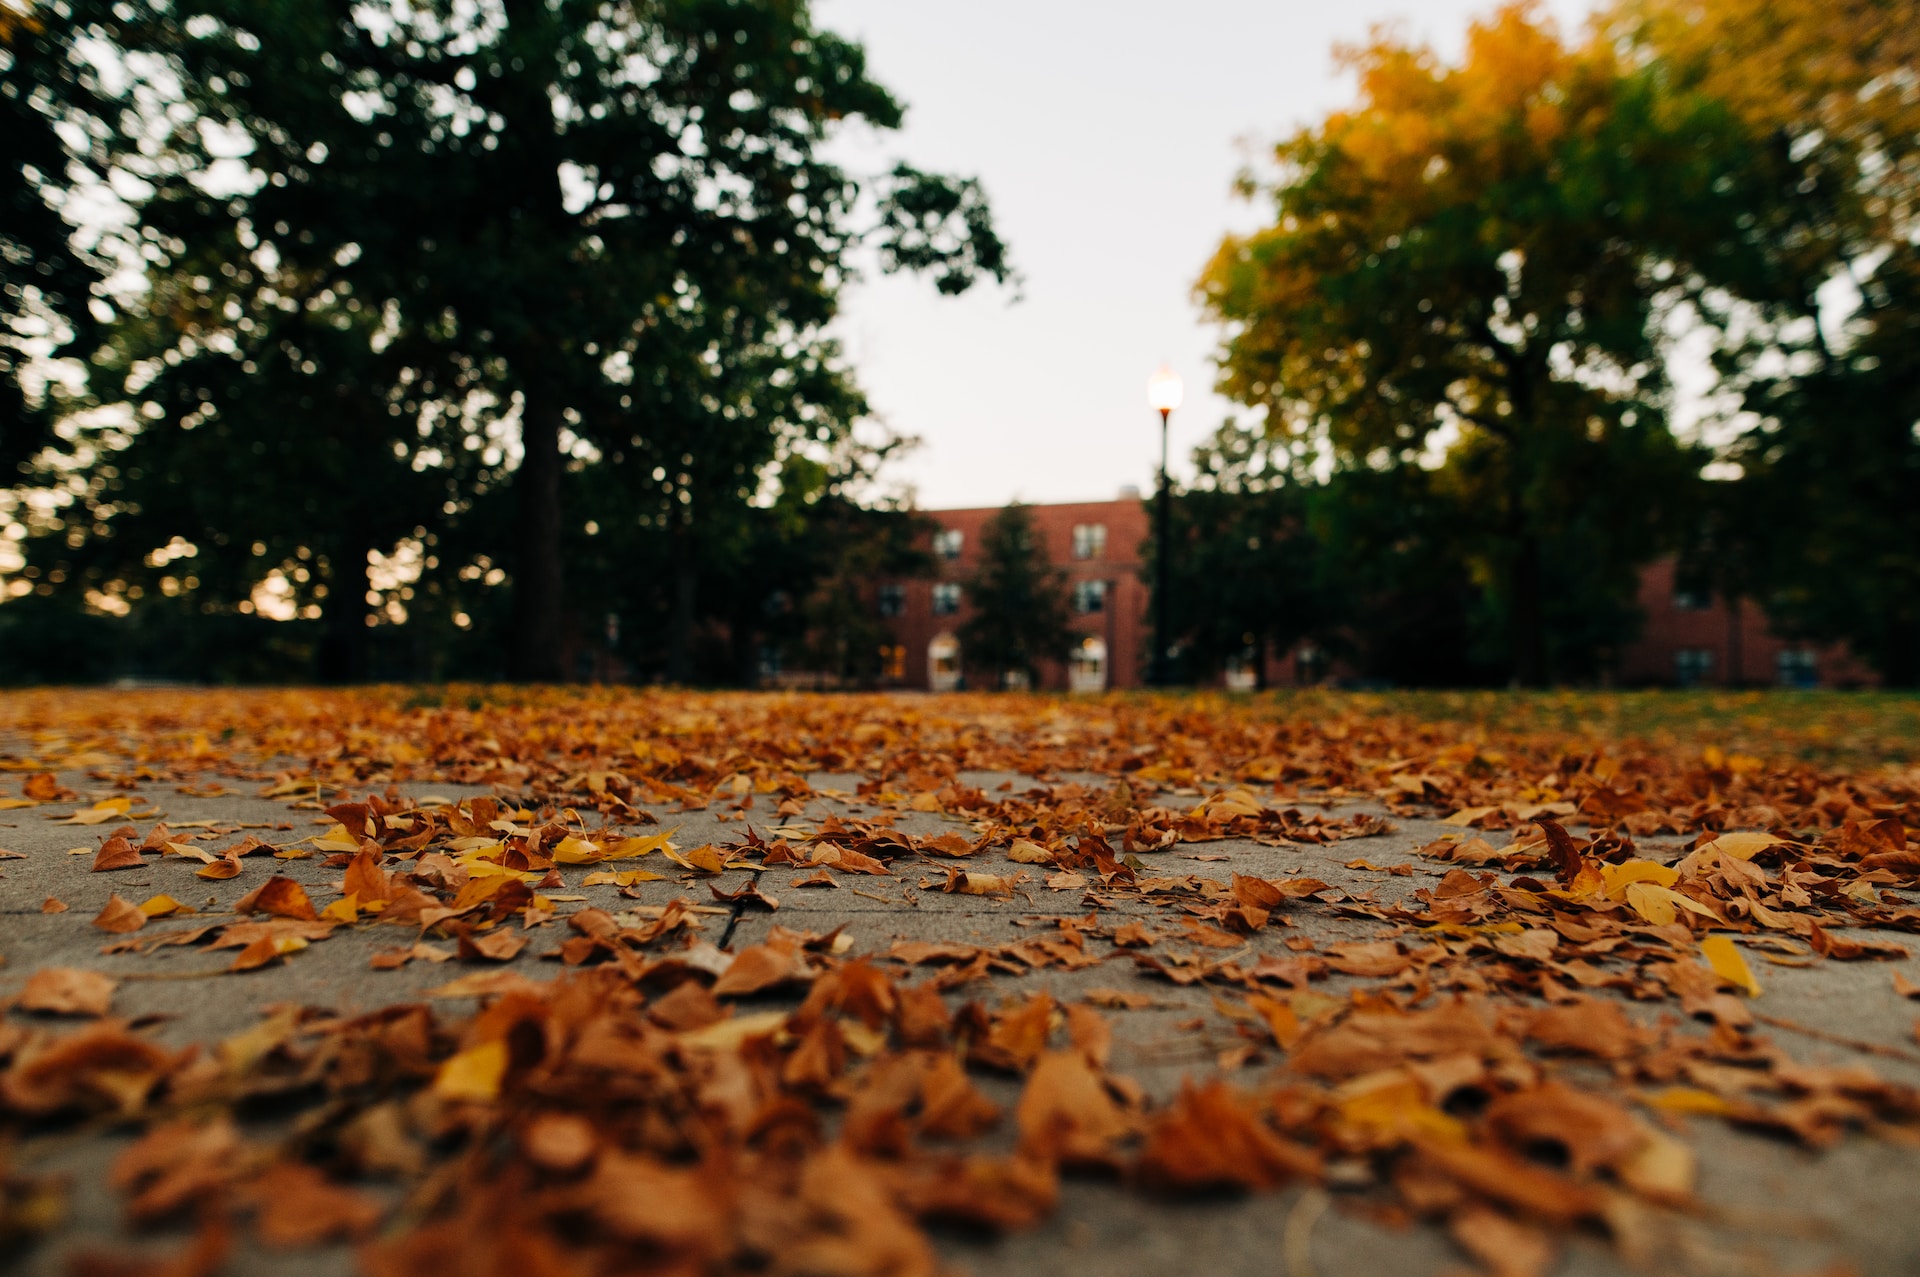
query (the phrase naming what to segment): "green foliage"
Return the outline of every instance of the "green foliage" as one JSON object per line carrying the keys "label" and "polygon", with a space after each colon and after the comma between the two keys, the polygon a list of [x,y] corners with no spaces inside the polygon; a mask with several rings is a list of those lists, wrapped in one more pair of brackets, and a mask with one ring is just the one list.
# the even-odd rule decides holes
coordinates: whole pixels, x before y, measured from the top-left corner
{"label": "green foliage", "polygon": [[1724,454],[1741,478],[1715,487],[1689,568],[1724,593],[1758,598],[1777,626],[1799,636],[1847,642],[1894,686],[1920,686],[1920,510],[1913,498],[1920,475],[1920,263],[1920,97],[1911,78],[1920,50],[1920,5],[1910,0],[1649,0],[1624,7],[1615,33],[1657,64],[1676,87],[1724,101],[1753,142],[1725,156],[1726,182],[1739,187],[1752,235],[1763,249],[1714,272],[1719,289],[1697,296],[1698,313],[1716,332],[1723,429],[1736,434]]}
{"label": "green foliage", "polygon": [[[324,616],[326,673],[361,675],[367,631],[404,612],[486,669],[557,677],[565,653],[596,643],[602,615],[639,601],[666,616],[666,674],[690,678],[697,633],[731,610],[724,583],[763,533],[760,507],[777,475],[810,462],[833,469],[866,406],[825,330],[861,246],[875,246],[887,268],[927,270],[944,293],[1012,275],[978,184],[902,166],[865,178],[825,159],[821,146],[847,123],[897,128],[901,106],[868,76],[860,47],[816,26],[805,4],[505,0],[496,8],[423,0],[372,9],[315,0],[130,1],[98,16],[93,37],[147,71],[143,112],[101,125],[102,148],[149,187],[134,233],[152,269],[147,304],[95,366],[94,396],[133,415],[79,434],[42,476],[65,510],[39,521],[35,560],[47,578],[134,605],[152,594],[155,551],[207,616],[244,612],[253,591],[275,571],[290,580],[294,605]],[[382,598],[366,575],[370,554],[419,560],[418,579]],[[634,589],[629,565],[650,561],[664,570],[666,592]]]}
{"label": "green foliage", "polygon": [[1041,663],[1064,661],[1074,643],[1065,574],[1052,567],[1035,531],[1030,510],[1018,502],[1005,506],[982,530],[977,568],[965,585],[971,613],[957,632],[967,666],[993,672],[996,686],[1004,686],[1009,675],[1023,675],[1030,685],[1037,685]]}
{"label": "green foliage", "polygon": [[98,85],[76,47],[95,8],[84,0],[63,0],[17,8],[0,6],[0,472],[8,476],[49,439],[58,402],[30,393],[24,379],[33,343],[45,343],[45,355],[56,358],[83,351],[97,328],[94,291],[106,272],[105,264],[74,246],[74,228],[51,202],[78,175],[98,176],[99,147],[74,150],[55,131],[61,123],[81,124],[103,105]]}
{"label": "green foliage", "polygon": [[[1275,466],[1264,436],[1227,425],[1193,454],[1199,478],[1191,489],[1175,495],[1171,515],[1172,636],[1190,673],[1216,673],[1233,661],[1250,658],[1264,687],[1266,656],[1283,657],[1300,640],[1327,631],[1329,621],[1321,580],[1323,556],[1307,525],[1308,486]],[[1142,574],[1153,590],[1157,548],[1149,539]]]}

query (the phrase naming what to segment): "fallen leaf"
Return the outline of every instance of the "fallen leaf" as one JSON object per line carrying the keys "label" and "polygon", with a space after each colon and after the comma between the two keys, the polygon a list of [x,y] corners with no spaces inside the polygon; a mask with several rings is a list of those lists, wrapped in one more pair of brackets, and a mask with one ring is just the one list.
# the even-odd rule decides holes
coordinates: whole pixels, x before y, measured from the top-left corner
{"label": "fallen leaf", "polygon": [[1054,861],[1054,855],[1045,848],[1025,838],[1016,838],[1008,850],[1008,858],[1016,863],[1033,864],[1048,864]]}
{"label": "fallen leaf", "polygon": [[1710,967],[1719,977],[1741,988],[1748,996],[1758,998],[1762,992],[1758,981],[1730,938],[1724,935],[1712,935],[1702,940],[1700,948]]}
{"label": "fallen leaf", "polygon": [[172,916],[179,914],[193,914],[197,911],[167,894],[157,894],[138,905],[141,912],[150,918],[158,918]]}
{"label": "fallen leaf", "polygon": [[383,1213],[379,1204],[365,1194],[330,1183],[316,1168],[297,1163],[279,1162],[268,1168],[246,1185],[245,1196],[256,1204],[255,1231],[260,1241],[268,1247],[283,1249],[308,1248],[330,1241],[350,1241],[365,1236],[377,1225]]}
{"label": "fallen leaf", "polygon": [[309,941],[302,936],[283,934],[269,934],[255,939],[243,947],[227,969],[232,972],[243,972],[257,969],[309,947]]}
{"label": "fallen leaf", "polygon": [[138,930],[146,925],[149,917],[138,908],[114,892],[100,912],[92,921],[92,925],[99,929],[110,933],[121,934]]}
{"label": "fallen leaf", "polygon": [[304,921],[317,921],[317,914],[307,894],[296,880],[282,876],[274,876],[241,898],[233,907],[238,914],[261,913]]}
{"label": "fallen leaf", "polygon": [[118,981],[98,972],[72,968],[41,968],[31,976],[15,1001],[16,1008],[24,1011],[99,1018],[108,1014]]}
{"label": "fallen leaf", "polygon": [[1117,1145],[1133,1131],[1133,1125],[1080,1050],[1045,1052],[1034,1066],[1015,1110],[1022,1154],[1048,1162],[1071,1165],[1112,1165]]}
{"label": "fallen leaf", "polygon": [[62,786],[54,774],[47,772],[31,775],[23,785],[23,793],[27,798],[40,802],[51,802],[74,796],[73,792]]}
{"label": "fallen leaf", "polygon": [[99,849],[90,867],[90,872],[104,872],[139,867],[144,863],[138,849],[127,838],[115,836],[106,840]]}
{"label": "fallen leaf", "polygon": [[479,934],[461,933],[457,939],[458,955],[463,961],[477,961],[508,962],[517,956],[531,941],[524,933],[501,929]]}
{"label": "fallen leaf", "polygon": [[510,1058],[507,1043],[502,1040],[493,1040],[478,1045],[449,1057],[436,1072],[432,1088],[434,1094],[445,1100],[476,1102],[490,1101],[498,1095]]}
{"label": "fallen leaf", "polygon": [[1782,840],[1770,834],[1759,832],[1720,833],[1710,840],[1701,844],[1702,848],[1709,847],[1722,854],[1743,861],[1751,860],[1759,852],[1778,845],[1783,845]]}

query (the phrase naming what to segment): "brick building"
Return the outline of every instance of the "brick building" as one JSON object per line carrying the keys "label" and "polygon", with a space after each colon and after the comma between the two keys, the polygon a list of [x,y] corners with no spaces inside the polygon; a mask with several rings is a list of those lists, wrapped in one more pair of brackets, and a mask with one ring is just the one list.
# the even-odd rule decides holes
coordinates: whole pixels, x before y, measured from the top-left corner
{"label": "brick building", "polygon": [[1638,602],[1646,620],[1640,638],[1621,649],[1617,678],[1622,685],[1841,687],[1876,686],[1878,676],[1841,645],[1816,645],[1788,641],[1774,634],[1761,608],[1745,599],[1730,607],[1724,598],[1680,588],[1674,560],[1665,560],[1649,566],[1642,574]]}
{"label": "brick building", "polygon": [[[1139,551],[1148,534],[1148,511],[1138,496],[1125,494],[1115,501],[1031,506],[1034,532],[1048,559],[1066,573],[1075,629],[1082,639],[1071,663],[1041,668],[1042,686],[1091,690],[1142,685],[1150,640],[1149,593],[1141,577]],[[888,682],[902,686],[950,690],[960,684],[963,672],[957,635],[970,610],[964,581],[977,569],[982,529],[1000,511],[998,507],[927,512],[938,526],[932,546],[937,566],[933,578],[880,584],[877,603],[882,615],[892,618],[897,646],[888,655]]]}
{"label": "brick building", "polygon": [[[1614,681],[1623,686],[1865,686],[1877,683],[1876,675],[1841,646],[1813,646],[1785,641],[1772,633],[1761,610],[1750,601],[1730,610],[1724,600],[1678,590],[1673,560],[1652,564],[1643,573],[1638,601],[1646,619],[1641,637],[1621,650]],[[1150,507],[1129,490],[1116,501],[1030,506],[1035,533],[1048,559],[1065,573],[1072,600],[1073,625],[1082,638],[1071,662],[1042,667],[1042,687],[1088,691],[1143,686],[1152,642],[1149,592],[1142,576],[1140,553],[1149,531]],[[962,685],[966,673],[957,635],[970,610],[965,581],[977,568],[981,532],[1000,507],[925,512],[937,526],[932,547],[938,565],[932,578],[879,584],[876,604],[893,629],[896,641],[887,654],[887,684],[947,691]],[[1301,672],[1292,653],[1266,657],[1266,683],[1277,685],[1299,682]],[[1225,676],[1230,685],[1252,687],[1253,671],[1240,668]]]}

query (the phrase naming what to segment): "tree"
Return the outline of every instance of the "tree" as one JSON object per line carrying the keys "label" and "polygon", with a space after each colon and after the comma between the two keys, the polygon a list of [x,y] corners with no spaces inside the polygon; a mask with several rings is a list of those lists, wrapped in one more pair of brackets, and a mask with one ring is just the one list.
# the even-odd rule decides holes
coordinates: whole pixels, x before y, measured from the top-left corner
{"label": "tree", "polygon": [[1074,641],[1064,573],[1051,567],[1027,507],[1015,501],[996,514],[982,529],[979,564],[966,585],[972,611],[957,633],[968,664],[994,672],[997,685],[1007,686],[1010,676],[1024,678],[1029,685],[1036,684],[1041,663],[1065,660]]}
{"label": "tree", "polygon": [[[1669,522],[1703,460],[1669,434],[1659,318],[1705,276],[1755,251],[1740,229],[1742,189],[1720,178],[1746,136],[1708,96],[1676,92],[1652,69],[1634,69],[1604,40],[1569,48],[1524,4],[1473,25],[1459,66],[1385,36],[1345,56],[1360,78],[1360,102],[1280,144],[1275,177],[1243,186],[1273,201],[1274,224],[1224,243],[1199,284],[1207,309],[1226,326],[1222,389],[1265,415],[1266,429],[1302,456],[1323,455],[1341,470],[1382,470],[1443,458],[1477,525],[1486,607],[1503,618],[1504,660],[1515,681],[1530,685],[1587,672],[1630,622],[1635,569],[1676,536]],[[1599,631],[1555,633],[1556,618],[1616,617]]]}
{"label": "tree", "polygon": [[[511,671],[521,677],[556,677],[571,615],[562,584],[565,545],[604,512],[569,510],[568,497],[593,488],[575,480],[614,452],[665,472],[682,541],[673,564],[698,564],[702,539],[739,512],[782,450],[802,439],[824,446],[850,426],[844,379],[822,339],[858,245],[875,244],[888,268],[929,270],[943,293],[1010,272],[977,184],[898,167],[868,178],[851,176],[819,154],[831,131],[851,121],[896,128],[901,106],[867,75],[861,48],[815,26],[804,3],[741,5],[727,1],[503,0],[493,7],[425,0],[369,8],[333,0],[129,1],[99,31],[135,64],[164,66],[150,87],[160,104],[120,139],[120,162],[152,189],[138,212],[156,279],[203,285],[210,300],[249,271],[295,281],[268,300],[290,313],[324,311],[366,342],[366,377],[335,410],[372,414],[338,434],[363,466],[438,464],[479,452],[486,511],[460,496],[446,513],[505,538],[483,551],[486,578],[506,569],[512,594]],[[674,629],[685,634],[696,579],[677,584]],[[249,445],[276,446],[277,422],[253,419]],[[457,433],[457,441],[405,435],[422,422]],[[253,365],[270,330],[235,342]],[[451,581],[481,561],[445,565]]]}
{"label": "tree", "polygon": [[1265,435],[1228,423],[1193,454],[1198,477],[1193,486],[1175,497],[1172,513],[1172,585],[1176,608],[1175,642],[1191,664],[1212,672],[1240,659],[1252,659],[1258,685],[1264,689],[1268,655],[1284,655],[1300,640],[1323,630],[1328,619],[1320,589],[1321,553],[1307,525],[1307,485],[1278,466]]}
{"label": "tree", "polygon": [[[0,2],[0,466],[9,475],[49,440],[54,413],[43,395],[29,393],[28,370],[35,356],[49,360],[84,351],[99,323],[93,309],[106,303],[94,293],[104,276],[105,263],[75,247],[75,228],[56,205],[60,194],[83,175],[97,179],[98,149],[86,126],[105,105],[98,85],[74,47],[86,24],[73,3],[20,4]],[[68,124],[87,144],[76,152],[56,130]]]}
{"label": "tree", "polygon": [[312,670],[325,682],[367,677],[370,632],[405,609],[422,583],[384,583],[397,597],[385,601],[370,575],[372,561],[405,545],[428,580],[439,566],[438,531],[482,481],[480,458],[459,445],[479,429],[459,408],[459,386],[436,384],[437,371],[408,364],[409,342],[378,340],[380,319],[348,291],[325,288],[279,264],[233,263],[235,254],[216,252],[205,258],[182,258],[133,303],[111,349],[95,361],[96,384],[133,387],[142,407],[137,427],[95,431],[75,445],[69,462],[89,480],[55,519],[86,536],[44,536],[29,544],[32,562],[111,612],[126,614],[164,596],[201,615],[251,615],[262,586],[288,614],[322,619]]}
{"label": "tree", "polygon": [[1920,686],[1920,510],[1912,496],[1920,482],[1920,151],[1920,96],[1912,77],[1920,58],[1920,5],[1910,0],[1647,0],[1620,8],[1614,30],[1678,87],[1722,100],[1754,140],[1739,174],[1753,234],[1763,250],[1714,277],[1721,290],[1700,296],[1698,312],[1717,332],[1723,427],[1736,436],[1722,455],[1739,480],[1720,484],[1701,538],[1713,548],[1693,564],[1724,593],[1759,597],[1778,629],[1810,638],[1847,641],[1894,686]]}

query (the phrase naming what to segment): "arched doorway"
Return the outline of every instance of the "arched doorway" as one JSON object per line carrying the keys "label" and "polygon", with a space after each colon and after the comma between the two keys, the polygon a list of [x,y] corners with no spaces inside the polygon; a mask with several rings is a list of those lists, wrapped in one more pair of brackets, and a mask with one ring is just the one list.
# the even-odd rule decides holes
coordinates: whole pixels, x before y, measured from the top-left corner
{"label": "arched doorway", "polygon": [[960,644],[954,636],[948,633],[942,633],[930,641],[928,649],[928,671],[929,689],[936,692],[956,691],[961,682]]}
{"label": "arched doorway", "polygon": [[1087,636],[1071,654],[1068,665],[1068,682],[1070,691],[1076,693],[1098,693],[1107,688],[1107,645],[1099,637]]}

